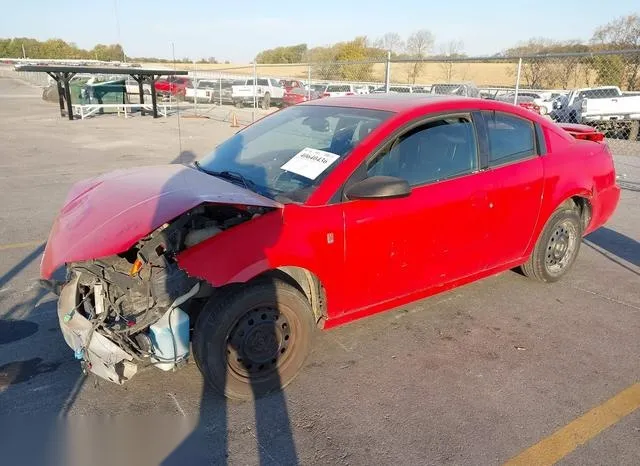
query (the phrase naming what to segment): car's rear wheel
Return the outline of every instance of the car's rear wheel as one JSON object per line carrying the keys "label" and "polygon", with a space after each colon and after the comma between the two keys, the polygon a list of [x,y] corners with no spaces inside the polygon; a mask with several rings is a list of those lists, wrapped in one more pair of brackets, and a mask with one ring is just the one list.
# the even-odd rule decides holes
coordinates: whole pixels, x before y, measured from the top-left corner
{"label": "car's rear wheel", "polygon": [[199,317],[194,330],[193,347],[195,360],[207,382],[220,393],[232,399],[248,399],[281,389],[293,380],[302,367],[311,347],[314,325],[313,313],[307,299],[293,286],[278,280],[264,280],[251,285],[243,286],[221,296],[212,298]]}
{"label": "car's rear wheel", "polygon": [[521,268],[524,274],[529,277],[544,282],[556,282],[570,270],[577,257],[580,247],[582,236],[582,231],[580,215],[575,208],[569,207],[560,208],[552,215],[539,238],[529,259]]}

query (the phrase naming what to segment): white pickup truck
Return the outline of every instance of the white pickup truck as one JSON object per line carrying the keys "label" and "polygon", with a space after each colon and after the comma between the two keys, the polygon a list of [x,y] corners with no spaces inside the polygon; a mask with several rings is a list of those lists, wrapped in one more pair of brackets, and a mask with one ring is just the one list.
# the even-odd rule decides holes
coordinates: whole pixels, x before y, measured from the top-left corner
{"label": "white pickup truck", "polygon": [[235,106],[240,107],[244,105],[253,106],[255,95],[255,102],[262,108],[266,110],[272,105],[281,106],[285,92],[285,90],[277,79],[269,78],[258,78],[255,84],[253,79],[248,79],[242,84],[232,86],[232,99]]}
{"label": "white pickup truck", "polygon": [[191,102],[195,101],[199,102],[214,103],[216,95],[215,90],[217,90],[219,85],[218,81],[212,80],[203,80],[198,81],[190,86],[186,86],[185,96],[185,100]]}
{"label": "white pickup truck", "polygon": [[553,110],[550,115],[555,120],[559,122],[580,123],[598,127],[614,137],[624,136],[624,139],[637,140],[640,123],[640,95],[624,95],[617,86],[605,86],[603,87],[578,89],[571,91],[568,95],[558,97],[553,103]]}

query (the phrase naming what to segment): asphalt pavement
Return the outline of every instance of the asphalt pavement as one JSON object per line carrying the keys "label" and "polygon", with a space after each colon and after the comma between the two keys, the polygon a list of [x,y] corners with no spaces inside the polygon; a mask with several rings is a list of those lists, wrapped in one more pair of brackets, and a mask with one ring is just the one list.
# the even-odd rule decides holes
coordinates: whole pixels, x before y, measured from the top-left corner
{"label": "asphalt pavement", "polygon": [[[109,464],[436,464],[499,465],[550,437],[567,445],[559,465],[640,465],[640,409],[612,417],[611,424],[600,428],[597,415],[585,417],[591,433],[577,449],[553,434],[598,407],[609,412],[616,396],[640,381],[640,156],[615,156],[622,193],[621,204],[611,221],[586,239],[572,273],[558,284],[542,285],[510,271],[404,307],[318,334],[312,354],[300,376],[284,391],[250,403],[227,402],[206,389],[194,363],[169,374],[150,367],[122,387],[84,376],[58,330],[54,297],[37,286],[39,261],[52,222],[73,182],[117,168],[193,161],[237,130],[225,122],[203,119],[100,116],[73,123],[60,117],[57,105],[43,102],[38,89],[8,78],[0,78],[0,393],[0,454],[18,464],[46,464],[63,454],[64,464]],[[115,433],[104,425],[107,419],[120,424]]]}

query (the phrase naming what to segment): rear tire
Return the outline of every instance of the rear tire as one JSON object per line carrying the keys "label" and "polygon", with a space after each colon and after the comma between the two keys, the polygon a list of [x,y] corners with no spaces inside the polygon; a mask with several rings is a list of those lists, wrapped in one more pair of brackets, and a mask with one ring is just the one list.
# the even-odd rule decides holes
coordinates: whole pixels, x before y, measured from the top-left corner
{"label": "rear tire", "polygon": [[578,254],[582,238],[581,218],[575,208],[563,207],[552,214],[536,243],[533,251],[527,262],[521,266],[522,272],[528,277],[543,282],[556,282],[570,270]]}
{"label": "rear tire", "polygon": [[229,398],[245,400],[279,390],[289,384],[301,369],[310,351],[315,326],[312,309],[307,299],[294,287],[278,280],[265,280],[253,284],[242,286],[220,296],[214,296],[202,311],[194,328],[193,344],[194,358],[206,381],[218,392]]}

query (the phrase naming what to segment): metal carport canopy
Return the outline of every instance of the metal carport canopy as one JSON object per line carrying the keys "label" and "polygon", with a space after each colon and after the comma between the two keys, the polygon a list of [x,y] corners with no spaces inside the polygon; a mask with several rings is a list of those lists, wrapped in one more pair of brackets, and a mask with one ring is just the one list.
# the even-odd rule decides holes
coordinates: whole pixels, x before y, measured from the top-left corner
{"label": "metal carport canopy", "polygon": [[[160,76],[179,75],[188,75],[188,71],[184,70],[158,69],[148,69],[140,67],[112,66],[108,67],[92,66],[56,65],[16,65],[15,71],[36,72],[45,72],[54,79],[57,83],[61,116],[64,116],[64,99],[67,103],[67,115],[70,120],[74,120],[69,82],[77,73],[90,74],[106,74],[129,75],[135,79],[138,84],[140,100],[140,104],[144,104],[144,99],[143,84],[145,80],[150,81],[153,114],[154,118],[158,118],[157,105],[157,100],[155,88],[155,82]],[[64,98],[63,95],[63,83],[64,85]]]}

